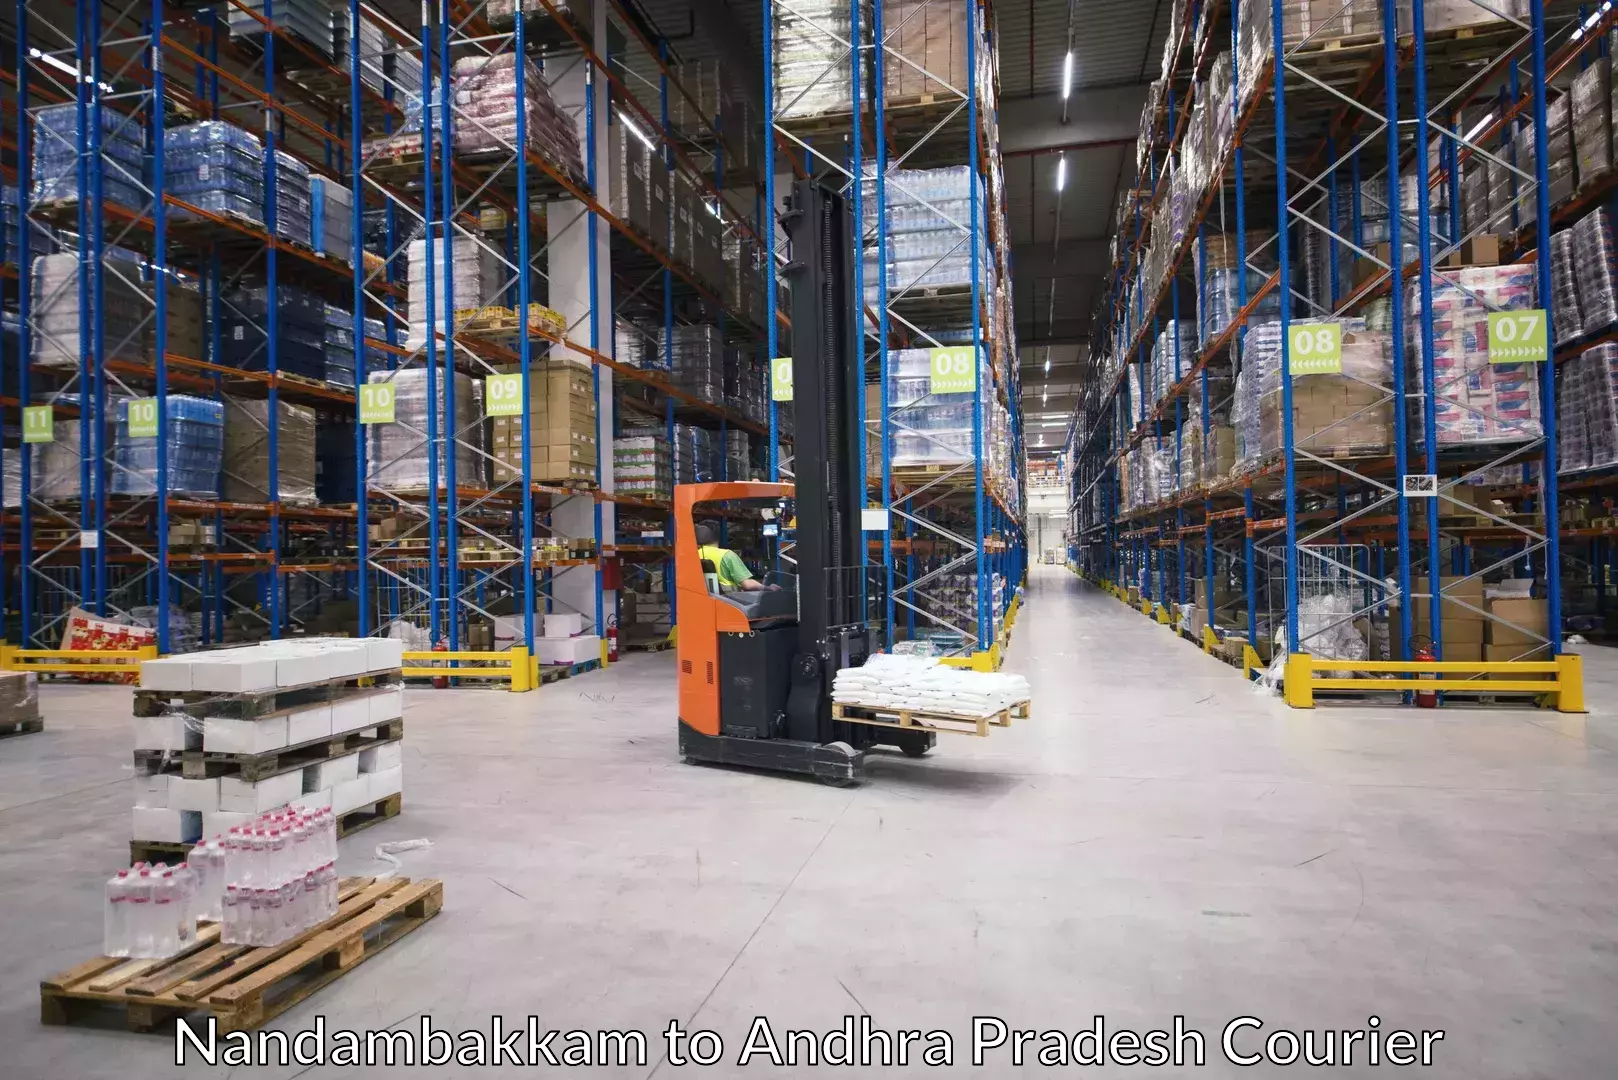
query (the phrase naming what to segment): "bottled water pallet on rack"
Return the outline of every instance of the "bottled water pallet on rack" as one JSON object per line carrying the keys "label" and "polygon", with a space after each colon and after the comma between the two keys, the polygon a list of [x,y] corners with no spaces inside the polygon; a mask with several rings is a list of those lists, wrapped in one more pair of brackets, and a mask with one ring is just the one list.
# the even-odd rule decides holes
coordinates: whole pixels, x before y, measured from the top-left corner
{"label": "bottled water pallet on rack", "polygon": [[[398,816],[402,810],[402,794],[392,794],[373,803],[368,803],[339,815],[337,821],[337,837],[340,839],[382,821]],[[177,842],[130,840],[130,861],[132,865],[141,862],[166,862],[172,865],[182,860],[195,844],[191,842]]]}
{"label": "bottled water pallet on rack", "polygon": [[96,1026],[110,1014],[121,1017],[129,1031],[156,1031],[183,1017],[213,1017],[219,1033],[257,1028],[303,1000],[433,918],[443,906],[443,881],[355,877],[340,881],[337,915],[281,944],[269,947],[221,944],[219,924],[208,924],[199,931],[196,942],[178,954],[160,959],[95,958],[40,983],[42,1024]]}
{"label": "bottled water pallet on rack", "polygon": [[404,734],[404,719],[397,717],[384,722],[257,753],[211,751],[206,748],[177,750],[139,749],[133,751],[136,773],[150,775],[178,769],[176,774],[187,779],[208,779],[230,775],[251,782],[400,740]]}

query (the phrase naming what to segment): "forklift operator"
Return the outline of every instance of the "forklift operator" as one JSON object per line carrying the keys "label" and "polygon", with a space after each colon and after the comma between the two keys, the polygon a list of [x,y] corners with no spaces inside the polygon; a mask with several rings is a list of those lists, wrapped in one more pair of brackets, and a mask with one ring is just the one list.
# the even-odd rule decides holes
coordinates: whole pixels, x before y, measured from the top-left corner
{"label": "forklift operator", "polygon": [[699,549],[698,558],[711,563],[715,568],[721,589],[727,591],[739,590],[749,592],[778,590],[779,586],[766,586],[754,578],[740,557],[730,550],[718,546],[717,529],[710,523],[699,523],[695,530]]}

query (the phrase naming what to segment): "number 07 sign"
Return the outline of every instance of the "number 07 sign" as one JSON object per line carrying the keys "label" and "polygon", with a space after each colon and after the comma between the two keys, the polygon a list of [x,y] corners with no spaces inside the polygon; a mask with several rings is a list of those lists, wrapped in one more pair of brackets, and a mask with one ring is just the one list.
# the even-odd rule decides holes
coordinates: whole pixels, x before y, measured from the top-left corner
{"label": "number 07 sign", "polygon": [[1542,363],[1550,360],[1548,340],[1546,311],[1542,309],[1488,313],[1488,359],[1491,364]]}

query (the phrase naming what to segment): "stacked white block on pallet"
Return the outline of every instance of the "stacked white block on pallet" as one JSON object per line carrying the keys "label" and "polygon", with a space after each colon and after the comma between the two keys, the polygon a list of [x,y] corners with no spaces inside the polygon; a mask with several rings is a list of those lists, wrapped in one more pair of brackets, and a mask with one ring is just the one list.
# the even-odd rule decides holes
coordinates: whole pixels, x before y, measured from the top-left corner
{"label": "stacked white block on pallet", "polygon": [[[148,842],[188,843],[249,823],[263,813],[293,804],[307,808],[328,807],[340,816],[402,793],[402,740],[367,745],[363,751],[299,765],[251,781],[237,774],[197,780],[180,775],[183,752],[254,756],[318,746],[322,740],[375,731],[380,738],[389,722],[403,717],[403,695],[395,680],[402,665],[403,642],[385,639],[307,638],[183,655],[143,663],[140,689],[192,696],[160,716],[134,717],[135,750],[163,752],[164,758],[142,755],[141,769],[157,769],[137,776],[131,839]],[[237,710],[222,706],[232,698],[254,703],[244,717],[206,715]],[[329,698],[309,702],[307,691],[332,685]],[[366,675],[392,685],[367,686],[357,681]],[[288,696],[266,702],[266,694]]]}

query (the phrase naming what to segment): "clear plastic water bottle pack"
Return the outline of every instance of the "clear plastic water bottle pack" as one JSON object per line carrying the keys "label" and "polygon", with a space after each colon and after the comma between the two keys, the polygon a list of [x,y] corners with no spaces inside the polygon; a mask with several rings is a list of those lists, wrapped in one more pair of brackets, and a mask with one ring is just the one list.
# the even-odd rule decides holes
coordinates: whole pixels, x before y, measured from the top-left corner
{"label": "clear plastic water bottle pack", "polygon": [[221,923],[221,943],[260,946],[278,945],[333,916],[337,911],[336,818],[327,808],[303,812],[287,809],[267,813],[251,823],[194,845],[188,860],[174,867],[141,863],[119,872],[106,883],[104,910],[104,954],[112,957],[159,958],[173,955],[194,944],[199,920]]}

